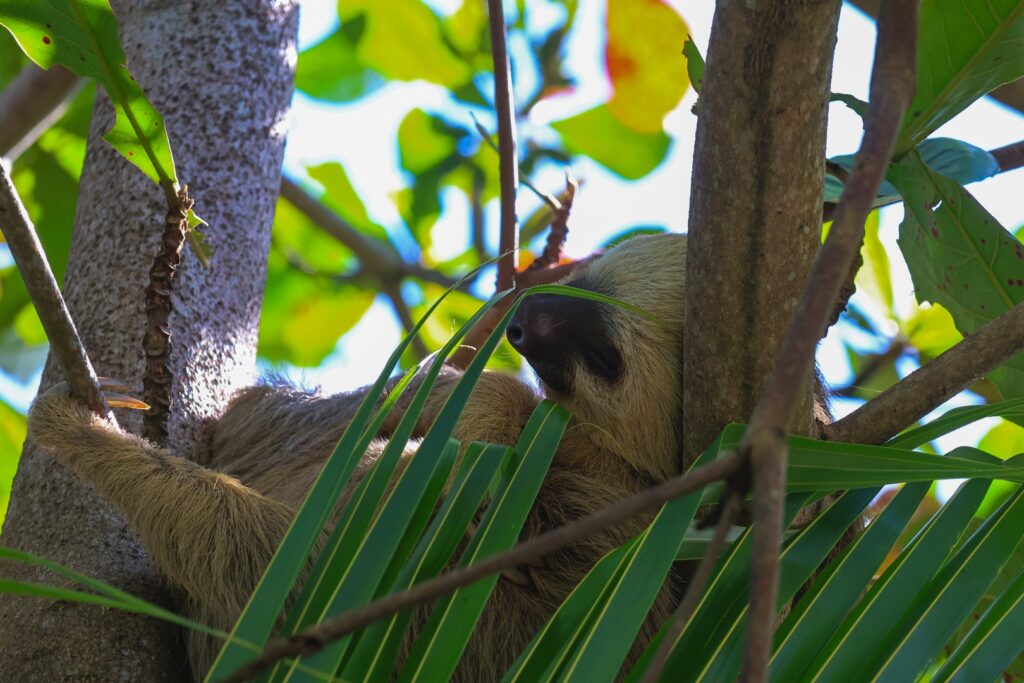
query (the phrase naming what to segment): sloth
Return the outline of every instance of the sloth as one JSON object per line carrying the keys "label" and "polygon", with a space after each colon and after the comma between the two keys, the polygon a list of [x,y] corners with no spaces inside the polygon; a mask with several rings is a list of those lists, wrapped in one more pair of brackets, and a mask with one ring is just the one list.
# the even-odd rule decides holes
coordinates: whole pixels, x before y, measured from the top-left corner
{"label": "sloth", "polygon": [[[545,294],[526,297],[508,327],[506,337],[535,370],[542,392],[513,375],[487,371],[481,376],[452,436],[459,440],[514,445],[531,412],[545,395],[563,405],[573,416],[524,527],[522,537],[530,537],[569,522],[673,476],[680,471],[685,250],[686,236],[669,233],[636,237],[619,244],[580,267],[565,284],[608,295],[647,310],[657,322],[622,308],[585,299]],[[185,616],[229,631],[263,573],[298,507],[368,389],[328,397],[278,384],[241,390],[214,427],[210,442],[197,461],[186,460],[112,425],[58,389],[38,398],[29,415],[29,438],[73,470],[123,513],[168,584],[180,595]],[[456,681],[496,681],[595,562],[651,522],[644,515],[501,576],[456,672]],[[402,459],[414,458],[417,444],[460,376],[456,370],[445,370],[436,383]],[[199,681],[214,661],[220,642],[190,631],[188,645],[192,673]],[[393,409],[346,488],[343,501],[382,450],[401,416]],[[632,651],[638,653],[671,611],[674,602],[670,585],[658,597]],[[430,613],[427,605],[415,615],[408,642]]]}

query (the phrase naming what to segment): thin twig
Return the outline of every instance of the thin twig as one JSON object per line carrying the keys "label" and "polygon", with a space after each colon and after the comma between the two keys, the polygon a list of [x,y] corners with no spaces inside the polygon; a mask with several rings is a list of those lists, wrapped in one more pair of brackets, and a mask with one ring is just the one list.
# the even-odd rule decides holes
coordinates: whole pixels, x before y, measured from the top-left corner
{"label": "thin twig", "polygon": [[322,230],[352,251],[358,259],[363,270],[389,281],[396,281],[406,277],[414,277],[446,288],[454,285],[457,281],[420,264],[404,262],[397,252],[382,243],[367,236],[348,223],[291,179],[283,176],[281,186],[281,195]]}
{"label": "thin twig", "polygon": [[788,433],[798,396],[810,372],[816,343],[832,312],[842,284],[860,250],[867,215],[889,163],[904,114],[913,95],[916,71],[916,47],[918,0],[884,0],[880,13],[869,104],[862,144],[836,210],[832,229],[816,260],[768,382],[759,400],[741,444],[741,453],[750,458],[753,469],[754,495],[754,519],[749,616],[742,679],[750,683],[765,682],[773,639],[778,573],[778,560],[783,523],[783,504]]}
{"label": "thin twig", "polygon": [[568,223],[571,213],[573,202],[579,185],[572,175],[570,169],[566,168],[565,172],[566,180],[566,190],[563,196],[565,200],[555,209],[555,215],[551,225],[545,247],[541,255],[527,267],[527,271],[549,268],[559,263],[563,256],[563,249],[568,233]]}
{"label": "thin twig", "polygon": [[97,414],[113,418],[98,384],[97,378],[51,270],[36,232],[11,180],[5,165],[0,161],[0,228],[14,258],[36,311],[49,340],[51,349],[63,369],[72,395],[83,401]]}
{"label": "thin twig", "polygon": [[[559,206],[559,200],[552,195],[541,190],[526,177],[521,175],[519,178],[519,183],[525,186],[553,210],[557,210]],[[494,151],[500,153],[499,148],[492,136],[478,119],[473,112],[469,112],[474,124],[474,126],[481,137]]]}
{"label": "thin twig", "polygon": [[869,444],[881,444],[921,418],[987,373],[1001,365],[1024,348],[1024,303],[1020,303],[985,325],[948,350],[839,421],[824,427],[824,438],[836,441]]}
{"label": "thin twig", "polygon": [[696,570],[690,580],[683,600],[671,618],[670,625],[644,673],[641,683],[653,683],[659,679],[671,652],[704,594],[705,588],[722,552],[725,548],[728,532],[734,524],[742,506],[742,498],[733,491],[725,501],[712,538]]}
{"label": "thin twig", "polygon": [[334,641],[368,625],[404,610],[451,593],[459,588],[500,572],[532,562],[565,546],[617,525],[639,514],[650,511],[669,501],[732,475],[737,470],[739,461],[735,453],[728,452],[710,463],[687,472],[573,522],[535,537],[502,553],[486,558],[478,563],[455,569],[418,584],[405,591],[385,596],[364,606],[353,609],[287,639],[270,643],[260,656],[247,664],[226,679],[224,683],[235,683],[253,678],[284,658],[311,655]]}
{"label": "thin twig", "polygon": [[494,105],[497,113],[500,181],[500,225],[497,272],[497,290],[501,291],[515,287],[518,253],[518,229],[515,204],[518,184],[518,164],[516,144],[516,127],[514,101],[512,96],[510,66],[506,42],[506,31],[502,0],[488,0],[488,13],[494,76]]}

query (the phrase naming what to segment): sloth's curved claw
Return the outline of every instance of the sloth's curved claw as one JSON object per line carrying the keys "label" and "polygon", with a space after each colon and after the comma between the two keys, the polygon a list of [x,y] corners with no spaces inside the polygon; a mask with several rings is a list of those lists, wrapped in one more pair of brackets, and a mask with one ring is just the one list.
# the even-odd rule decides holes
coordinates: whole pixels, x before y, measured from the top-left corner
{"label": "sloth's curved claw", "polygon": [[[103,377],[97,377],[99,387],[108,405],[112,407],[140,410],[149,410],[151,406],[128,393],[136,391],[130,385],[118,379]],[[70,390],[66,380],[56,384],[45,393],[49,394],[68,394]]]}

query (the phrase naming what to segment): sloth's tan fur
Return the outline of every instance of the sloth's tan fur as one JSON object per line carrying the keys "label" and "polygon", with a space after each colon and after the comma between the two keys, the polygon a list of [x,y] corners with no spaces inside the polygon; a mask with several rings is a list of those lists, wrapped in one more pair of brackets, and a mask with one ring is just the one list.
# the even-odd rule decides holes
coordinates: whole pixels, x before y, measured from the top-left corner
{"label": "sloth's tan fur", "polygon": [[[237,395],[218,424],[202,466],[110,426],[64,395],[50,393],[37,400],[29,419],[29,437],[75,471],[123,513],[170,584],[182,593],[186,615],[228,631],[256,584],[301,501],[366,390],[326,398],[286,387],[253,387]],[[572,367],[573,392],[556,397],[575,415],[526,524],[524,535],[531,536],[570,521],[677,473],[681,428],[680,383],[683,319],[685,236],[661,235],[628,240],[592,263],[584,275],[603,292],[646,309],[662,320],[664,326],[622,309],[607,307],[611,338],[622,352],[623,376],[613,384],[591,375],[581,363]],[[456,674],[459,681],[496,681],[594,562],[650,521],[645,517],[571,546],[522,571],[528,581],[500,580]],[[514,376],[484,373],[453,435],[465,443],[476,440],[513,445],[540,396]],[[190,632],[190,656],[194,675],[199,679],[211,663],[220,643]],[[421,437],[459,375],[451,371],[441,376],[416,433]],[[664,590],[639,637],[637,648],[646,643],[672,606],[668,590]],[[381,450],[399,417],[391,416],[367,454],[349,489]],[[403,457],[415,458],[416,440],[412,440]]]}

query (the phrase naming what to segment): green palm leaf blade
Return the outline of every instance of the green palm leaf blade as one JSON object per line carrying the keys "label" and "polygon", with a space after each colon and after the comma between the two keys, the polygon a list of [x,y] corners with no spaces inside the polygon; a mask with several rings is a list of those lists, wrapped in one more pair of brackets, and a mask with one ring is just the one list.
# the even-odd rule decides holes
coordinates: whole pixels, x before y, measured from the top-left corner
{"label": "green palm leaf blade", "polygon": [[[424,500],[431,482],[440,475],[442,484],[454,465],[458,450],[458,442],[448,441],[440,454],[417,453],[400,477],[391,493],[354,553],[353,558],[335,585],[331,599],[320,616],[325,620],[353,607],[370,601],[375,595],[413,520],[414,514]],[[315,680],[297,665],[301,664],[314,671],[331,672],[336,670],[354,640],[350,637],[338,640],[311,657],[299,659],[281,680],[296,681]],[[427,504],[431,509],[442,491],[438,485],[434,499]]]}
{"label": "green palm leaf blade", "polygon": [[[529,420],[538,426],[523,433],[532,432],[528,441],[520,440],[515,450],[522,455],[522,460],[508,486],[488,509],[460,563],[466,565],[510,547],[514,544],[536,497],[568,421],[568,414],[565,409],[549,401],[542,401]],[[439,601],[426,625],[421,631],[398,680],[445,680],[451,676],[498,577],[493,576],[465,587]]]}
{"label": "green palm leaf blade", "polygon": [[[780,577],[778,591],[778,609],[790,601],[800,588],[823,562],[839,540],[857,520],[880,489],[874,488],[848,491],[843,494],[798,534],[786,547],[780,555]],[[697,678],[709,680],[734,680],[738,677],[742,663],[747,610],[745,602],[740,612],[731,622],[725,636],[716,642]]]}
{"label": "green palm leaf blade", "polygon": [[531,683],[552,680],[573,650],[582,632],[593,620],[594,614],[606,599],[611,585],[624,572],[626,563],[634,556],[637,545],[640,541],[638,537],[613,550],[598,562],[570,594],[552,617],[545,624],[502,679],[502,683]]}
{"label": "green palm leaf blade", "polygon": [[816,579],[808,594],[803,597],[781,626],[776,636],[775,653],[771,662],[771,675],[775,680],[796,681],[827,638],[842,621],[869,584],[877,567],[883,562],[930,488],[929,482],[906,485],[844,554],[841,560],[833,563],[824,574]]}
{"label": "green palm leaf blade", "polygon": [[879,648],[889,630],[883,626],[897,623],[912,605],[923,584],[935,574],[963,532],[988,489],[990,481],[978,479],[962,484],[956,494],[931,518],[887,569],[831,637],[806,670],[802,680],[843,682],[863,677],[865,669],[878,658]]}
{"label": "green palm leaf blade", "polygon": [[[582,636],[582,641],[560,677],[565,680],[582,682],[614,679],[627,656],[637,634],[643,625],[647,614],[662,587],[686,532],[696,513],[701,496],[699,491],[667,503],[642,537],[634,554],[626,559],[623,573],[613,581],[610,587],[612,591],[593,624]],[[702,457],[695,465],[710,461],[710,457]]]}
{"label": "green palm leaf blade", "polygon": [[875,680],[884,682],[916,680],[939,653],[960,624],[968,617],[998,573],[1020,543],[1020,529],[1024,527],[1024,487],[1021,487],[992,515],[979,528],[942,568],[919,597],[900,630],[903,634],[894,652],[887,658]]}
{"label": "green palm leaf blade", "polygon": [[[330,455],[302,504],[232,632],[232,638],[254,643],[261,647],[265,644],[290,593],[316,541],[319,537],[342,491],[376,432],[367,428],[382,421],[398,396],[388,399],[378,412],[376,420],[372,419],[375,406],[384,389],[387,379],[405,351],[424,323],[459,282],[455,284],[432,304],[425,314],[394,350]],[[249,653],[236,648],[230,640],[219,654],[206,679],[212,681],[225,677],[250,659]],[[490,300],[470,322],[474,322],[504,294]]]}
{"label": "green palm leaf blade", "polygon": [[998,680],[1021,651],[1023,646],[1021,636],[1024,631],[1024,572],[1021,572],[987,609],[970,631],[931,679],[935,683],[970,683],[974,681],[989,681]]}
{"label": "green palm leaf blade", "polygon": [[1001,417],[1012,420],[1024,418],[1024,397],[975,406],[965,406],[949,410],[939,418],[925,424],[906,431],[890,440],[886,445],[898,448],[916,448],[937,438],[969,424],[988,417]]}
{"label": "green palm leaf blade", "polygon": [[[707,587],[700,599],[692,617],[683,629],[668,658],[660,680],[669,681],[696,680],[699,670],[708,663],[708,654],[720,640],[727,636],[734,620],[744,608],[747,597],[752,540],[749,529],[723,554]],[[663,635],[665,626],[632,668],[626,679],[630,683],[640,680],[647,665]],[[811,494],[797,493],[787,496],[784,514],[785,525],[789,525],[801,509],[811,498]]]}
{"label": "green palm leaf blade", "polygon": [[[389,591],[403,590],[427,578],[440,573],[458,548],[469,526],[483,502],[499,469],[512,453],[512,448],[474,443],[469,446],[449,494]],[[412,610],[407,610],[387,620],[383,620],[372,625],[363,632],[342,676],[345,680],[388,681],[393,676],[394,664],[399,652],[406,629],[412,617]]]}
{"label": "green palm leaf blade", "polygon": [[896,147],[898,154],[913,148],[933,131],[987,92],[1024,75],[1024,4],[1019,0],[923,0],[920,9],[917,79],[915,95],[909,106]]}

